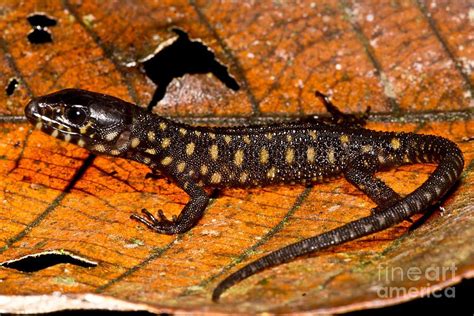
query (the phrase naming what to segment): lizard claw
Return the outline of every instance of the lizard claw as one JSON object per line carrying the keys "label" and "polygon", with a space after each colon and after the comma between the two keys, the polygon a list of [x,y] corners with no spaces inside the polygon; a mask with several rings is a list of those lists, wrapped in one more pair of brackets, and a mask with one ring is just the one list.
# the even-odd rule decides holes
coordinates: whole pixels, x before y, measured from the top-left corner
{"label": "lizard claw", "polygon": [[[147,209],[143,208],[141,211],[144,215],[144,217],[140,217],[146,219],[152,222],[158,222],[158,220],[154,217],[152,213],[150,213]],[[158,213],[160,216],[160,214],[161,209]],[[133,214],[134,215],[138,217],[137,215]],[[161,215],[163,214],[162,212]]]}
{"label": "lizard claw", "polygon": [[176,226],[177,217],[174,214],[171,221],[166,217],[161,209],[157,211],[157,217],[156,217],[146,209],[144,207],[141,211],[143,215],[133,214],[129,217],[144,224],[149,228],[155,231],[166,234],[173,234],[173,231]]}
{"label": "lizard claw", "polygon": [[160,220],[158,221],[163,222],[170,222],[164,214],[162,210],[160,208],[157,212],[158,216]]}

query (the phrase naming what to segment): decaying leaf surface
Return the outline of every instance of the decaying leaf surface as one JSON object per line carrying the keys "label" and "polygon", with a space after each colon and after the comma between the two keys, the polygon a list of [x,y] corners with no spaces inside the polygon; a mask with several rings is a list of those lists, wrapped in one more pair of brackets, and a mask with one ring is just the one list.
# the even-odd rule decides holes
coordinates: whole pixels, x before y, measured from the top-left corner
{"label": "decaying leaf surface", "polygon": [[[286,2],[233,3],[168,1],[113,2],[64,0],[29,2],[4,1],[0,9],[0,26],[3,31],[0,48],[0,81],[5,87],[13,76],[21,82],[11,96],[0,92],[0,262],[5,263],[32,255],[51,252],[97,263],[93,268],[65,262],[28,273],[0,266],[0,291],[3,311],[35,311],[17,299],[27,295],[31,299],[59,292],[72,299],[94,297],[95,307],[133,308],[125,302],[154,311],[268,312],[334,312],[395,303],[425,294],[473,275],[474,264],[473,171],[473,122],[472,112],[474,47],[468,36],[474,32],[473,7],[467,2],[371,2],[301,1],[294,5]],[[128,219],[131,213],[145,207],[152,210],[163,209],[167,215],[178,214],[188,197],[167,180],[144,179],[149,170],[138,163],[117,159],[90,156],[85,150],[33,131],[27,123],[4,122],[10,115],[21,115],[28,98],[68,87],[75,87],[108,93],[143,106],[148,103],[155,88],[140,69],[125,65],[150,55],[159,44],[175,36],[168,28],[176,26],[207,45],[242,86],[236,93],[212,76],[201,74],[174,79],[154,111],[200,124],[215,116],[214,124],[228,123],[228,115],[242,121],[242,117],[295,116],[305,113],[323,113],[323,107],[313,96],[316,89],[330,94],[343,111],[363,111],[369,105],[374,113],[367,127],[379,130],[410,131],[444,136],[458,143],[465,156],[465,170],[457,188],[444,200],[444,217],[437,212],[413,232],[408,222],[379,233],[260,273],[231,289],[217,305],[210,301],[210,292],[224,276],[272,250],[338,226],[368,214],[374,203],[342,179],[310,188],[294,186],[223,190],[194,229],[180,236],[161,236]],[[415,165],[380,174],[397,192],[409,193],[425,180],[434,167]],[[31,28],[25,17],[35,12],[44,12],[57,20],[50,44],[32,45],[26,37]],[[55,308],[62,308],[58,296],[42,297]],[[420,268],[420,278],[408,278],[407,271]],[[447,272],[437,277],[427,272],[446,268]],[[110,297],[124,301],[123,305],[111,303]],[[388,293],[393,288],[403,292]]]}

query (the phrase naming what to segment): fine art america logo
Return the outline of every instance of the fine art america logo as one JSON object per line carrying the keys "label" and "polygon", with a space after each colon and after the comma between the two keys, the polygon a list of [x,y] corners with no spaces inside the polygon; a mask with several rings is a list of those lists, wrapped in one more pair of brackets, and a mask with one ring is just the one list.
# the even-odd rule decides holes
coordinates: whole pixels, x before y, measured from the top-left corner
{"label": "fine art america logo", "polygon": [[439,290],[433,292],[428,290],[431,285],[454,279],[457,268],[454,264],[447,266],[431,266],[423,268],[417,267],[407,267],[387,266],[382,264],[378,266],[378,280],[383,284],[390,284],[394,281],[407,283],[416,282],[417,286],[410,287],[404,286],[389,286],[391,285],[376,287],[377,295],[382,298],[391,298],[409,295],[424,294],[428,297],[442,298],[440,297],[455,298],[455,287],[449,287]]}

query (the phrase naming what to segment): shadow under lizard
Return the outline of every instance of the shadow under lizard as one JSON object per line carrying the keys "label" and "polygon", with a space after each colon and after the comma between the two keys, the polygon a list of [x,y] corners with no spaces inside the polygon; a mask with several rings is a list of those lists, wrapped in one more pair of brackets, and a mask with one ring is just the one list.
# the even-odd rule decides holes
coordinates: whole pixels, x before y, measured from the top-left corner
{"label": "shadow under lizard", "polygon": [[[324,233],[289,245],[264,256],[226,277],[214,290],[211,298],[216,302],[225,290],[242,280],[264,269],[287,262],[296,257],[350,241],[385,229],[403,221],[435,204],[455,183],[462,172],[464,163],[462,153],[456,144],[442,137],[409,133],[379,132],[363,128],[366,118],[341,113],[322,93],[316,93],[332,116],[324,119],[308,116],[295,121],[277,124],[228,127],[198,127],[176,122],[151,113],[140,107],[108,95],[77,89],[66,89],[31,100],[25,110],[27,118],[39,129],[55,137],[81,146],[96,154],[127,158],[146,164],[154,173],[160,173],[171,179],[189,195],[190,199],[179,215],[168,220],[160,209],[156,217],[143,208],[143,215],[133,214],[132,218],[139,221],[160,234],[181,234],[192,228],[202,216],[209,202],[209,196],[204,188],[241,187],[259,186],[283,183],[316,183],[342,176],[372,199],[377,205],[370,215],[351,222]],[[402,165],[420,163],[438,163],[437,167],[423,184],[405,197],[400,196],[375,175],[377,171]]]}

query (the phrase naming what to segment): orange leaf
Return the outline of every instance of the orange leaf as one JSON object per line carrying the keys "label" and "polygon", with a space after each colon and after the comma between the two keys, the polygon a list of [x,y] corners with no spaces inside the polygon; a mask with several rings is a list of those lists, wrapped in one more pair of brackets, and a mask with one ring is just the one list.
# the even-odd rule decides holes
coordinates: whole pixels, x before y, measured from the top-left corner
{"label": "orange leaf", "polygon": [[[126,1],[120,2],[67,0],[61,1],[6,1],[0,10],[0,80],[6,88],[14,78],[19,84],[0,96],[0,302],[1,312],[37,312],[40,305],[46,311],[75,308],[147,309],[153,312],[337,312],[393,304],[426,294],[474,275],[473,174],[473,73],[474,46],[470,36],[474,31],[468,2],[453,1],[448,4],[370,1],[354,4],[348,1],[321,1],[278,2]],[[181,236],[159,235],[129,219],[130,214],[144,207],[153,210],[163,209],[168,217],[178,214],[189,197],[166,179],[144,179],[149,170],[136,162],[104,157],[95,158],[83,149],[56,140],[33,130],[21,117],[26,102],[32,97],[71,87],[100,91],[146,107],[156,88],[140,68],[129,65],[152,54],[155,48],[176,36],[169,28],[176,26],[186,32],[192,41],[201,41],[240,85],[236,93],[211,74],[188,74],[170,81],[164,98],[153,109],[157,113],[198,124],[222,125],[325,112],[322,105],[314,96],[315,89],[332,95],[333,102],[346,112],[360,112],[371,106],[372,114],[368,127],[376,130],[409,131],[444,136],[458,143],[465,156],[465,170],[458,185],[443,202],[444,216],[436,212],[412,232],[408,221],[390,229],[265,271],[233,287],[217,305],[210,300],[211,291],[223,277],[262,255],[306,237],[313,236],[368,214],[374,203],[343,179],[309,188],[298,186],[275,186],[257,189],[226,189],[214,200],[197,226]],[[434,167],[417,165],[403,167],[379,174],[398,192],[408,193],[421,184]],[[31,44],[26,37],[32,28],[26,17],[41,11],[58,22],[44,30],[51,34],[52,43]],[[434,275],[444,268],[445,274]]]}

